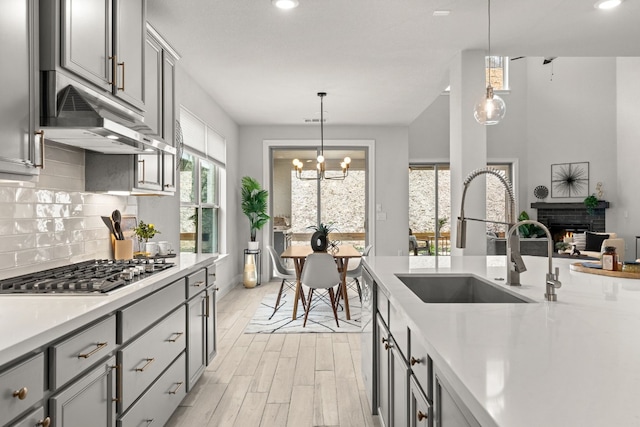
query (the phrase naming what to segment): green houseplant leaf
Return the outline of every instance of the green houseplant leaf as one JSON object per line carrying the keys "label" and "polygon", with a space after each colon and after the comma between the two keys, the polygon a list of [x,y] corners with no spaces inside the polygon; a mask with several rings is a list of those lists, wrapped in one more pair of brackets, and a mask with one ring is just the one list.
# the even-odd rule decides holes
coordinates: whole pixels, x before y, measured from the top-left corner
{"label": "green houseplant leaf", "polygon": [[268,191],[262,188],[259,182],[253,178],[245,175],[242,179],[242,200],[241,204],[243,212],[249,219],[251,241],[255,241],[256,237],[256,231],[259,230],[269,221],[270,217],[267,213]]}
{"label": "green houseplant leaf", "polygon": [[591,215],[595,213],[594,209],[598,206],[598,202],[599,202],[595,194],[591,194],[585,198],[583,202],[586,208],[587,212]]}

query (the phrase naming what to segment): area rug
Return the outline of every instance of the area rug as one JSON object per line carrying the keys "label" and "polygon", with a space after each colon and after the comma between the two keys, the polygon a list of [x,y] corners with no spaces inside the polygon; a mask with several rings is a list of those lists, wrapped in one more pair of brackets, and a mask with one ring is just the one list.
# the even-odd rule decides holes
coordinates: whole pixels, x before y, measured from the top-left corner
{"label": "area rug", "polygon": [[293,302],[294,293],[290,291],[283,295],[280,302],[280,307],[272,317],[277,294],[267,294],[264,298],[244,332],[252,334],[257,333],[273,334],[278,333],[327,333],[331,332],[342,333],[349,333],[360,332],[361,306],[357,293],[349,289],[348,295],[351,319],[347,321],[343,302],[338,309],[338,315],[339,327],[337,327],[333,313],[328,301],[328,296],[322,298],[318,295],[321,291],[316,291],[313,296],[312,307],[308,317],[306,327],[303,327],[304,317],[304,309],[301,303],[298,304],[297,319],[292,320]]}

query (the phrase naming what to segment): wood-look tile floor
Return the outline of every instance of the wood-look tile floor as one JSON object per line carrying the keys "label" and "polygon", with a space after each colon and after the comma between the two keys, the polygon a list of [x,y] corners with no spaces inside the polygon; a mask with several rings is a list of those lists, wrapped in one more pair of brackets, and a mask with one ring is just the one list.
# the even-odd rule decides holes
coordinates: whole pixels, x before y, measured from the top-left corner
{"label": "wood-look tile floor", "polygon": [[317,334],[243,334],[244,330],[266,293],[276,293],[280,283],[271,282],[252,289],[245,289],[240,284],[217,302],[218,344],[217,355],[196,385],[181,404],[166,425],[170,427],[273,426],[377,426],[371,415],[360,372],[360,334],[337,333]]}

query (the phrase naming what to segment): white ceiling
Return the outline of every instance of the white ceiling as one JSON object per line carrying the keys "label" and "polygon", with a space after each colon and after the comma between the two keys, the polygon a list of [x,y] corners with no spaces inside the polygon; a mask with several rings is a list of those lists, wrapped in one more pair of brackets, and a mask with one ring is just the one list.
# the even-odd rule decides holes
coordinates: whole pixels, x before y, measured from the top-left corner
{"label": "white ceiling", "polygon": [[[318,118],[320,109],[319,90],[329,93],[324,100],[325,120],[331,124],[409,125],[447,85],[448,62],[462,49],[487,49],[487,2],[482,0],[300,0],[299,8],[284,11],[274,8],[268,0],[148,0],[148,20],[182,55],[181,64],[238,124],[245,125],[268,124],[304,124],[304,118]],[[627,0],[617,9],[602,12],[593,7],[595,0],[494,0],[491,4],[491,38],[493,54],[513,56],[640,56],[640,0]],[[433,17],[435,9],[451,10],[449,17]]]}

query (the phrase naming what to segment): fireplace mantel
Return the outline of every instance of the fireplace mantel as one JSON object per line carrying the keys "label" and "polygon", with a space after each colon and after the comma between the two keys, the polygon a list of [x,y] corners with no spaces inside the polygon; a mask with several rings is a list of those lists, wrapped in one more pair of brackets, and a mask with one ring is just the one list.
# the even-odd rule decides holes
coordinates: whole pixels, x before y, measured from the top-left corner
{"label": "fireplace mantel", "polygon": [[[540,202],[536,203],[532,203],[530,208],[539,209],[586,209],[583,202],[565,202],[555,203]],[[598,200],[598,205],[593,209],[604,209],[609,208],[609,201]]]}

